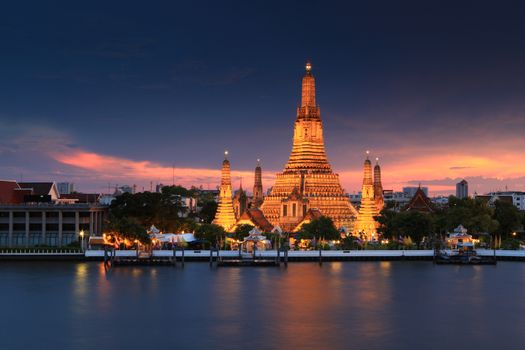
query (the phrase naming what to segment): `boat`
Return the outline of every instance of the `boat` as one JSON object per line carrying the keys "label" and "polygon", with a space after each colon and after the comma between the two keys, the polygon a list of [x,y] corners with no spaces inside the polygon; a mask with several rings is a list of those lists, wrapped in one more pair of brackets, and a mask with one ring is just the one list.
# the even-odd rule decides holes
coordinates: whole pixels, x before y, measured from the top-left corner
{"label": "boat", "polygon": [[472,235],[467,234],[467,230],[461,225],[455,229],[453,233],[450,233],[447,239],[447,243],[450,248],[450,251],[444,250],[436,250],[434,258],[435,263],[440,264],[478,265],[495,265],[497,262],[495,256],[479,256],[475,249],[475,244]]}

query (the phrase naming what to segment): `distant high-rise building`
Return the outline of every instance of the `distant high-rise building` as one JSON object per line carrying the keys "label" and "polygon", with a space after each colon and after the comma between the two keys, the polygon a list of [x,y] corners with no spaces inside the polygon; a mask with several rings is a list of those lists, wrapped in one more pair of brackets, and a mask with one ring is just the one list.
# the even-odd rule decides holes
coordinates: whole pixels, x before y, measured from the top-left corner
{"label": "distant high-rise building", "polygon": [[468,183],[467,181],[463,179],[463,180],[456,184],[456,197],[462,199],[466,198],[469,196],[468,191]]}
{"label": "distant high-rise building", "polygon": [[74,187],[74,183],[66,182],[60,182],[56,184],[59,194],[70,194],[75,191]]}

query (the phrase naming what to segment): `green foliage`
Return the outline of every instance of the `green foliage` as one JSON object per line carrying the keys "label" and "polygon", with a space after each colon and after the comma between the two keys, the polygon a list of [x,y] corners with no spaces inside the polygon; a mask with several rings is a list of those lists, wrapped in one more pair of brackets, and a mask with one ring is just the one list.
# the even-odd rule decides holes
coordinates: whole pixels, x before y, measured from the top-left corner
{"label": "green foliage", "polygon": [[211,201],[207,201],[202,203],[200,213],[199,211],[199,216],[203,223],[211,223],[213,220],[215,216],[218,207],[218,203],[213,199]]}
{"label": "green foliage", "polygon": [[399,237],[410,236],[418,245],[424,240],[428,246],[436,242],[434,238],[453,230],[461,224],[472,234],[481,233],[497,233],[505,237],[522,226],[525,222],[525,214],[520,213],[511,203],[496,201],[495,208],[491,208],[487,203],[479,199],[466,198],[462,199],[451,196],[449,200],[449,205],[431,213],[424,213],[412,211],[400,212],[384,208],[376,219],[380,225],[378,232],[385,238],[392,238],[395,242]]}
{"label": "green foliage", "polygon": [[117,217],[112,214],[110,214],[108,229],[122,238],[125,238],[131,241],[137,240],[143,244],[148,244],[152,242],[144,227],[140,224],[136,218],[130,217]]}
{"label": "green foliage", "polygon": [[510,250],[516,250],[520,248],[521,241],[517,239],[513,238],[507,238],[501,242],[501,249]]}
{"label": "green foliage", "polygon": [[521,215],[518,209],[511,203],[500,201],[499,200],[495,202],[495,210],[494,215],[495,219],[499,222],[499,226],[495,232],[505,237],[509,236],[513,231],[514,231],[520,228],[521,224]]}
{"label": "green foliage", "polygon": [[397,240],[399,236],[409,236],[418,243],[420,243],[424,237],[432,233],[433,229],[433,217],[429,214],[416,211],[395,212],[388,210],[383,210],[380,217],[377,218],[380,224],[378,231],[386,238],[392,238],[392,240]]}
{"label": "green foliage", "polygon": [[297,236],[300,239],[313,239],[314,237],[319,240],[336,240],[340,239],[340,233],[336,228],[331,218],[325,216],[321,216],[320,218],[314,219],[309,223],[303,225],[300,231]]}
{"label": "green foliage", "polygon": [[209,241],[212,246],[216,246],[220,241],[221,243],[226,234],[225,230],[221,226],[213,224],[206,224],[206,223],[198,226],[195,231],[195,236],[197,239]]}
{"label": "green foliage", "polygon": [[243,224],[238,226],[237,226],[233,234],[234,238],[238,240],[242,240],[249,235],[249,233],[254,227],[254,226],[247,224]]}
{"label": "green foliage", "polygon": [[361,247],[357,239],[357,237],[352,236],[348,236],[341,239],[341,243],[340,246],[342,250],[351,250],[360,249]]}
{"label": "green foliage", "polygon": [[110,207],[110,220],[122,220],[126,218],[141,225],[144,229],[148,228],[152,225],[165,232],[192,232],[195,228],[195,224],[194,220],[182,217],[186,212],[187,209],[182,202],[182,196],[189,197],[194,197],[196,190],[188,190],[180,186],[167,186],[162,188],[161,193],[144,192],[133,194],[125,193],[117,197],[112,203]]}
{"label": "green foliage", "polygon": [[442,211],[435,213],[435,217],[436,231],[442,233],[450,232],[459,225],[463,225],[470,233],[482,233],[487,232],[492,233],[497,229],[498,223],[494,217],[494,210],[481,200],[469,198],[461,199],[450,195],[448,208],[442,210]]}

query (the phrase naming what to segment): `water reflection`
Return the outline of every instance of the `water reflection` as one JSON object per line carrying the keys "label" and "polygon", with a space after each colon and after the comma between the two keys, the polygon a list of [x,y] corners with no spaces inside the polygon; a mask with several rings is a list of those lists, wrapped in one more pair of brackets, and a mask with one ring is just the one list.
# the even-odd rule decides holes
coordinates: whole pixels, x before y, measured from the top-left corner
{"label": "water reflection", "polygon": [[436,349],[465,347],[478,349],[498,347],[508,348],[522,340],[522,331],[525,327],[525,301],[522,297],[525,287],[525,263],[500,263],[496,268],[481,266],[471,267],[435,266],[427,262],[392,262],[324,263],[322,267],[312,263],[292,263],[286,268],[226,268],[210,269],[207,264],[188,263],[184,269],[169,267],[118,267],[108,272],[99,263],[69,263],[32,265],[5,262],[0,270],[0,279],[4,281],[0,303],[4,315],[0,320],[0,349],[55,348],[73,348],[77,350],[99,348],[152,348],[156,349],[191,348],[311,348]]}

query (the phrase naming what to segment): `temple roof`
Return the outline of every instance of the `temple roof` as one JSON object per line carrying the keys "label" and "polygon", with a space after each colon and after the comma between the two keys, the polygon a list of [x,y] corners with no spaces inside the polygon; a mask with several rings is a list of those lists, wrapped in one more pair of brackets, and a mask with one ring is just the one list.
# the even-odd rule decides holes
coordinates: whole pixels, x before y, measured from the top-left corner
{"label": "temple roof", "polygon": [[261,210],[257,208],[250,208],[243,213],[239,219],[238,224],[242,221],[248,221],[252,222],[254,226],[260,229],[264,232],[271,232],[274,227],[266,218]]}
{"label": "temple roof", "polygon": [[420,186],[410,201],[406,206],[406,207],[403,209],[407,211],[412,210],[424,212],[432,212],[434,211],[434,207],[432,203],[421,188]]}

